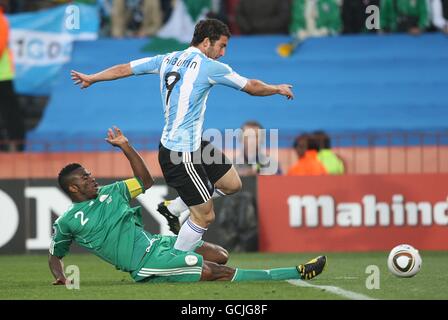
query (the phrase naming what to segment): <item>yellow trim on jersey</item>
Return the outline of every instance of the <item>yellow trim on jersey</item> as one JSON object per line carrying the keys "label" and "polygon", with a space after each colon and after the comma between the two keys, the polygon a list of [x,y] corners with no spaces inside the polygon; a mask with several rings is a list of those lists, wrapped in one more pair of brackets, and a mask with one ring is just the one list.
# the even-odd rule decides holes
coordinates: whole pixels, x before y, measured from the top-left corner
{"label": "yellow trim on jersey", "polygon": [[124,181],[125,185],[126,185],[132,200],[133,199],[142,193],[143,193],[143,188],[142,184],[138,178],[132,178]]}

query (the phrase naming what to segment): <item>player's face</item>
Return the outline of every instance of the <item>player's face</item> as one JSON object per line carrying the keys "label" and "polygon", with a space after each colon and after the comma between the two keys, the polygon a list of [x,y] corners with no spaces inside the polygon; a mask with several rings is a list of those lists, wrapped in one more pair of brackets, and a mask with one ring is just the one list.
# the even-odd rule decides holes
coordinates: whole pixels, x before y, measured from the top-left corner
{"label": "player's face", "polygon": [[206,49],[206,56],[212,59],[216,60],[225,55],[226,48],[228,43],[228,37],[226,36],[221,36],[221,37]]}
{"label": "player's face", "polygon": [[299,139],[298,143],[296,147],[296,151],[299,157],[302,157],[305,153],[307,149],[307,141],[304,139]]}
{"label": "player's face", "polygon": [[73,173],[73,179],[72,184],[80,195],[84,198],[89,199],[93,199],[97,197],[98,193],[98,188],[99,186],[94,177],[92,177],[90,172],[82,167],[77,169]]}

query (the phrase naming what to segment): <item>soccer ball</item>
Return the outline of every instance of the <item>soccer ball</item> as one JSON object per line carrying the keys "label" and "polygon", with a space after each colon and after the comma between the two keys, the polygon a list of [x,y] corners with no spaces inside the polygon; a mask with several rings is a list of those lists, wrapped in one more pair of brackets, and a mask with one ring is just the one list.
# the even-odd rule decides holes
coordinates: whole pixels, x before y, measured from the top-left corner
{"label": "soccer ball", "polygon": [[419,251],[410,245],[406,244],[402,244],[393,248],[390,252],[388,259],[388,268],[390,272],[396,276],[401,277],[411,277],[417,274],[421,270],[422,260]]}

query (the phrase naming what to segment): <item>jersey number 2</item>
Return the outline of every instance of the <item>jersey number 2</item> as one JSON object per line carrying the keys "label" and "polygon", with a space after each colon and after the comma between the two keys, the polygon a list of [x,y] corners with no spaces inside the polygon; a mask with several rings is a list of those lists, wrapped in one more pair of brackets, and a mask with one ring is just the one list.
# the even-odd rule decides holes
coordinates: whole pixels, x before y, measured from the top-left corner
{"label": "jersey number 2", "polygon": [[86,218],[84,221],[84,213],[81,211],[80,211],[75,214],[75,218],[78,218],[80,215],[81,225],[83,226],[88,222],[89,218]]}
{"label": "jersey number 2", "polygon": [[168,105],[169,98],[174,87],[181,77],[179,73],[177,72],[168,72],[165,76],[164,78],[166,87],[167,88],[167,92],[166,105]]}

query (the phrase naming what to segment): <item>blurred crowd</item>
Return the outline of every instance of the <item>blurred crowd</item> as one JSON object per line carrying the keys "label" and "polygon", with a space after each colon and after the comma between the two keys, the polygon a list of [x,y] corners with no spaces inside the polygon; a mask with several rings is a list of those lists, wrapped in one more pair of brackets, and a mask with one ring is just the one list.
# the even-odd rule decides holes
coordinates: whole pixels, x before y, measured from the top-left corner
{"label": "blurred crowd", "polygon": [[[142,37],[155,35],[160,28],[167,22],[177,2],[182,1],[194,20],[203,15],[218,18],[229,25],[233,34],[289,34],[301,40],[311,36],[321,36],[370,32],[384,33],[389,32],[405,32],[413,34],[439,30],[448,34],[448,2],[443,0],[115,0],[79,0],[75,1],[63,0],[9,0],[8,12],[13,13],[36,10],[61,4],[73,2],[95,4],[100,7],[101,17],[101,35],[116,37],[138,36]],[[379,8],[380,16],[377,22],[374,17],[375,11],[371,6]]]}
{"label": "blurred crowd", "polygon": [[329,135],[323,131],[316,131],[312,133],[305,133],[298,136],[294,141],[293,147],[297,155],[297,162],[290,167],[287,173],[290,176],[329,175],[338,175],[343,174],[345,170],[343,161],[339,157],[332,149]]}
{"label": "blurred crowd", "polygon": [[303,133],[295,138],[292,147],[295,153],[297,160],[284,173],[281,169],[278,160],[267,145],[266,141],[267,133],[259,122],[252,120],[245,122],[241,127],[242,134],[240,138],[241,148],[238,149],[242,154],[236,154],[235,168],[241,176],[269,174],[296,176],[340,175],[345,173],[345,168],[343,160],[332,150],[331,139],[327,133],[321,130],[315,131],[311,133]]}

